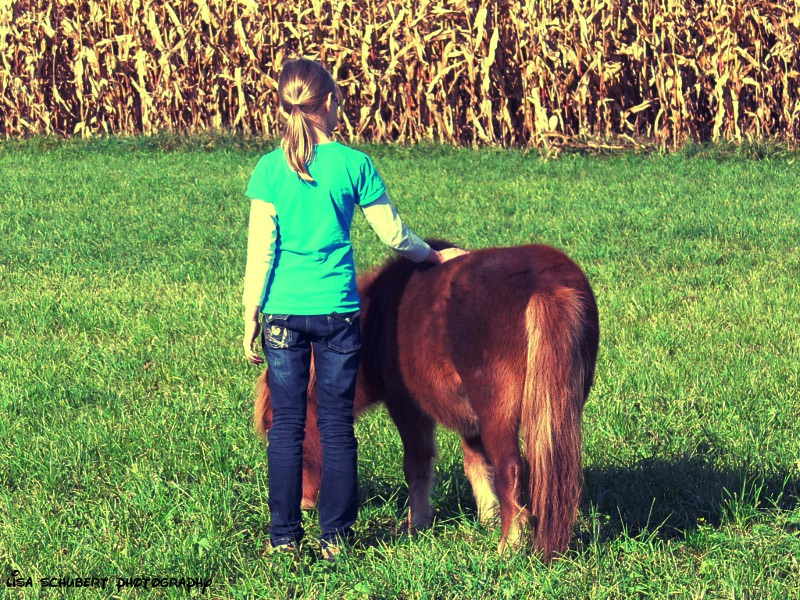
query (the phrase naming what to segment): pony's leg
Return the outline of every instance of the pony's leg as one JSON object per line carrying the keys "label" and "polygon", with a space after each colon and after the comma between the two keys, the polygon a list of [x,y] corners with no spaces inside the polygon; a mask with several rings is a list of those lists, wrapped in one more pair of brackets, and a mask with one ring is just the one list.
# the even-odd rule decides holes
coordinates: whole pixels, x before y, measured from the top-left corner
{"label": "pony's leg", "polygon": [[404,437],[404,473],[409,489],[409,511],[407,520],[408,532],[412,533],[429,527],[433,520],[433,511],[430,501],[430,495],[433,477],[434,463],[436,456],[436,450],[434,437],[435,423],[426,417],[418,423],[418,430],[410,433],[411,440],[406,441]]}
{"label": "pony's leg", "polygon": [[464,467],[465,473],[472,487],[477,507],[479,521],[485,525],[494,525],[499,517],[498,502],[494,485],[494,471],[486,456],[486,452],[480,437],[462,437],[462,446],[464,457]]}
{"label": "pony's leg", "polygon": [[520,452],[517,427],[507,422],[493,421],[489,422],[481,421],[482,440],[491,463],[494,467],[495,477],[494,481],[500,505],[501,528],[502,534],[498,552],[503,552],[508,548],[515,548],[519,546],[523,538],[525,528],[529,525],[530,512],[522,502],[522,492],[525,488],[525,474],[524,465]]}
{"label": "pony's leg", "polygon": [[396,426],[404,446],[404,457],[403,468],[409,491],[409,510],[406,527],[412,533],[429,527],[433,520],[433,511],[430,502],[430,493],[433,476],[433,465],[437,454],[434,435],[435,422],[417,408],[415,403],[411,398],[392,399],[387,396],[386,403],[390,415]]}

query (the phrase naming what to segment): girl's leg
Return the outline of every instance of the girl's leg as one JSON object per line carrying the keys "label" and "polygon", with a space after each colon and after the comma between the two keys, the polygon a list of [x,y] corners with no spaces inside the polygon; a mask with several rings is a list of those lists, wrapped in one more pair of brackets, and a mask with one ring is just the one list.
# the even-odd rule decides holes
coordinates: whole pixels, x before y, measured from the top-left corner
{"label": "girl's leg", "polygon": [[323,451],[321,488],[318,506],[322,540],[323,544],[345,541],[352,536],[351,528],[355,521],[358,509],[357,442],[355,437],[353,411],[356,381],[359,365],[361,340],[358,314],[340,315],[321,316],[313,328],[316,332],[327,333],[322,339],[314,337],[314,357],[317,381],[318,423]]}
{"label": "girl's leg", "polygon": [[264,348],[268,366],[268,380],[273,409],[273,422],[268,434],[268,457],[269,503],[271,520],[270,537],[273,547],[301,540],[303,536],[301,509],[302,483],[302,446],[304,438],[308,382],[311,352],[308,336],[302,331],[290,328],[297,317],[273,317],[264,321]]}

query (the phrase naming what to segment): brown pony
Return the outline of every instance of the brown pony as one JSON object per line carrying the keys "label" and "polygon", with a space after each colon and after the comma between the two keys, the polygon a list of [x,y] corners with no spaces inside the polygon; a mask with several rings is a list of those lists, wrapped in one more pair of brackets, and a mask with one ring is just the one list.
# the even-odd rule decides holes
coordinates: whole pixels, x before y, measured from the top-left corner
{"label": "brown pony", "polygon": [[[582,270],[561,251],[542,245],[477,250],[439,266],[396,259],[359,279],[362,310],[363,345],[355,408],[356,414],[383,399],[404,444],[404,474],[409,487],[409,529],[416,530],[430,525],[433,515],[429,499],[435,455],[434,428],[437,423],[461,433],[465,473],[472,486],[481,522],[491,522],[499,507],[502,535],[499,551],[519,545],[524,527],[529,526],[536,550],[545,561],[566,550],[577,514],[583,478],[581,463],[581,413],[593,380],[599,337],[599,320],[593,292]],[[312,371],[303,455],[304,465],[303,506],[313,507],[320,486],[321,451]],[[265,373],[258,379],[254,421],[263,436],[271,425],[272,411]],[[440,249],[451,245],[433,240],[432,247]],[[520,434],[525,458],[520,453]]]}

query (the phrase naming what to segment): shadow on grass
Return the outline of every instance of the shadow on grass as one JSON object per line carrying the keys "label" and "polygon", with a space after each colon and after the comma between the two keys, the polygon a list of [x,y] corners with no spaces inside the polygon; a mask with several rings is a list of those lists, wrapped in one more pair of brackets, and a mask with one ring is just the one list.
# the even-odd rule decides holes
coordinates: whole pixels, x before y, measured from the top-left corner
{"label": "shadow on grass", "polygon": [[603,516],[599,531],[599,541],[616,538],[623,530],[632,536],[643,534],[663,539],[680,539],[699,527],[707,525],[715,527],[731,522],[742,524],[770,509],[792,510],[800,506],[800,482],[785,471],[767,472],[759,467],[730,470],[716,468],[704,456],[672,460],[652,459],[638,462],[630,467],[592,468],[585,469],[585,486],[581,510],[583,514],[595,513]]}
{"label": "shadow on grass", "polygon": [[[359,482],[360,502],[363,511],[368,512],[372,509],[379,513],[378,517],[360,518],[364,539],[361,543],[366,546],[376,545],[380,542],[389,543],[396,539],[407,535],[408,490],[402,471],[395,473],[362,469]],[[477,523],[477,510],[471,488],[464,474],[460,456],[456,456],[453,460],[440,460],[436,466],[431,502],[433,506],[435,519],[432,532],[452,526],[453,521],[466,518]]]}
{"label": "shadow on grass", "polygon": [[[691,532],[703,526],[718,527],[726,523],[744,524],[772,509],[790,511],[800,507],[800,481],[785,471],[766,472],[758,467],[736,470],[719,469],[703,456],[671,460],[655,459],[641,461],[629,467],[592,467],[585,469],[585,484],[581,507],[581,517],[595,524],[576,536],[584,543],[594,541],[605,542],[618,538],[623,532],[631,537],[641,535],[666,540],[682,539]],[[477,522],[477,512],[469,483],[464,474],[459,459],[438,466],[432,499],[437,521],[435,528],[448,526],[447,522],[465,518]],[[361,482],[362,504],[365,508],[392,505],[395,523],[376,523],[368,532],[378,540],[388,541],[401,533],[401,526],[406,517],[408,493],[401,474],[391,480],[379,473],[363,473]],[[785,527],[792,531],[800,530],[798,523],[786,523]]]}

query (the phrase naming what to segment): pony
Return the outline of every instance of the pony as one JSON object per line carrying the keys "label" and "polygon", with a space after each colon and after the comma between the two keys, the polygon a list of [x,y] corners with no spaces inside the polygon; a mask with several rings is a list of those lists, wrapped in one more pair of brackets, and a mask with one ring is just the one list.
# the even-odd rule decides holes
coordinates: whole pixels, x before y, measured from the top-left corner
{"label": "pony", "polygon": [[[409,490],[408,530],[412,532],[428,527],[433,521],[430,493],[436,454],[434,430],[437,423],[461,434],[465,474],[472,487],[481,523],[496,523],[498,512],[502,534],[498,551],[519,547],[527,535],[544,563],[566,551],[577,515],[583,483],[581,456],[581,414],[593,382],[599,342],[599,318],[594,294],[585,274],[566,254],[545,244],[479,249],[440,265],[419,264],[397,257],[358,278],[361,300],[362,353],[355,400],[356,415],[382,400],[398,431],[404,447],[403,470]],[[316,422],[316,400],[312,367],[303,455],[303,508],[315,506],[321,478],[321,444]],[[271,424],[272,413],[266,371],[256,381],[254,427],[264,437]],[[453,246],[441,240],[428,241],[436,250]]]}

